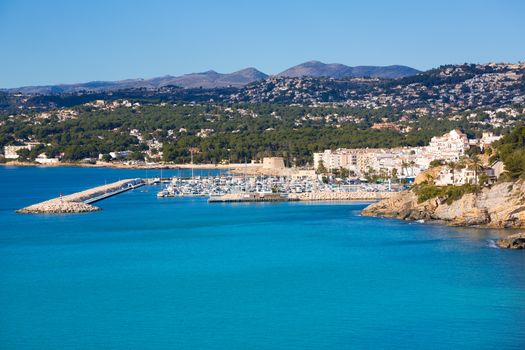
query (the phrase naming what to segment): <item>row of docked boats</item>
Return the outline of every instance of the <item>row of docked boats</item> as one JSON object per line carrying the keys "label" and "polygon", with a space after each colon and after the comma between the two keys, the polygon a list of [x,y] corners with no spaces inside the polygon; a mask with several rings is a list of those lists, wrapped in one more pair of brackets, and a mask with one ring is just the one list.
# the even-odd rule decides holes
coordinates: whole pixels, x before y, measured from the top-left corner
{"label": "row of docked boats", "polygon": [[351,183],[334,185],[335,184],[327,184],[317,178],[299,178],[272,176],[254,176],[228,175],[226,176],[210,176],[185,178],[177,177],[172,178],[157,194],[158,198],[167,197],[187,197],[192,196],[215,197],[230,194],[252,193],[265,194],[295,194],[317,192],[350,192],[363,191],[368,192],[389,190],[384,185],[376,184],[355,184]]}

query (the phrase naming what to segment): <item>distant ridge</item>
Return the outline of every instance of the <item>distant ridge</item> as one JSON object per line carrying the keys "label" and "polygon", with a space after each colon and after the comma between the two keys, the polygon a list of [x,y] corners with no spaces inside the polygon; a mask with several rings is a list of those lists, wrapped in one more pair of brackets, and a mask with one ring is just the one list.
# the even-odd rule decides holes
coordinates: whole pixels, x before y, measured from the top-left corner
{"label": "distant ridge", "polygon": [[185,88],[211,88],[232,86],[235,87],[240,87],[253,82],[267,78],[267,75],[253,68],[247,68],[232,73],[226,74],[219,73],[212,70],[200,73],[195,73],[178,76],[167,75],[150,79],[132,79],[117,81],[94,81],[85,83],[73,84],[67,84],[40,86],[30,86],[8,89],[6,91],[11,92],[34,93],[42,94],[57,93],[72,93],[85,90],[94,91],[112,91],[131,88],[149,88],[153,89],[171,85],[179,86]]}
{"label": "distant ridge", "polygon": [[241,87],[252,82],[265,79],[269,76],[251,67],[228,74],[224,74],[218,73],[212,70],[201,73],[194,73],[176,77],[174,77],[170,84],[188,88],[210,88],[230,86],[237,87]]}
{"label": "distant ridge", "polygon": [[[175,76],[168,75],[149,79],[131,79],[116,81],[94,81],[85,83],[36,86],[28,86],[0,90],[12,93],[18,92],[32,94],[74,93],[81,91],[113,91],[134,88],[143,88],[154,89],[170,85],[178,86],[184,88],[202,88],[235,87],[239,88],[254,82],[266,79],[268,75],[254,68],[250,67],[231,73],[221,73],[211,70],[204,72]],[[311,76],[316,77],[330,77],[334,78],[355,77],[400,78],[416,74],[421,71],[405,66],[396,65],[383,67],[377,66],[360,66],[352,67],[341,64],[327,64],[317,61],[310,61],[290,68],[276,75],[278,76],[293,77]]]}
{"label": "distant ridge", "polygon": [[421,71],[410,67],[400,65],[382,66],[357,66],[353,67],[335,63],[331,64],[326,64],[319,61],[309,61],[290,68],[278,74],[278,76],[289,77],[300,77],[304,76],[321,77],[341,78],[346,77],[360,77],[393,78],[400,78],[417,74]]}

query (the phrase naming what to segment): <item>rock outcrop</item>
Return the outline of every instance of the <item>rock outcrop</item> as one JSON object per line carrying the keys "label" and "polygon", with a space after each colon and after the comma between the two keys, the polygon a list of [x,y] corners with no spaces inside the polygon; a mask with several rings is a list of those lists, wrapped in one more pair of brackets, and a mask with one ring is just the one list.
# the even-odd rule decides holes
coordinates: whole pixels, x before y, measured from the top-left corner
{"label": "rock outcrop", "polygon": [[496,245],[501,248],[512,249],[525,249],[525,233],[518,233],[496,241]]}
{"label": "rock outcrop", "polygon": [[407,220],[436,220],[444,222],[450,225],[461,226],[476,226],[500,228],[525,228],[525,181],[518,181],[511,183],[502,183],[489,188],[484,188],[478,193],[466,194],[461,198],[449,204],[439,198],[435,198],[419,203],[416,193],[412,190],[401,192],[369,206],[363,210],[362,215],[367,216],[378,216],[395,218]]}

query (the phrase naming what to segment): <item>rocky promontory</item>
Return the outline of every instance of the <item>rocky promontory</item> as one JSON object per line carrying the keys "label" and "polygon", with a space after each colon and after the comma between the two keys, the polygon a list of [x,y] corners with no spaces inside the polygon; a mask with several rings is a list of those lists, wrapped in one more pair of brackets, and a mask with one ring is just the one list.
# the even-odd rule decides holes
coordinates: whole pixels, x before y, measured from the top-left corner
{"label": "rocky promontory", "polygon": [[362,215],[367,216],[377,216],[411,220],[439,221],[453,226],[474,226],[498,228],[525,228],[525,181],[520,180],[516,182],[507,182],[480,189],[477,193],[466,193],[460,198],[451,202],[439,197],[429,199],[418,203],[418,195],[414,189],[398,193],[377,203],[372,204],[363,210]]}

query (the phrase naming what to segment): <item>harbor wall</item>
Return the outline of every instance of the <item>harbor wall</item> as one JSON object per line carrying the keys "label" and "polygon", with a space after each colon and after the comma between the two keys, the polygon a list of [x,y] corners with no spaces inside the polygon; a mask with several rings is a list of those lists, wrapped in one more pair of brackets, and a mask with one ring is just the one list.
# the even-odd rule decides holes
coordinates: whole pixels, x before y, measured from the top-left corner
{"label": "harbor wall", "polygon": [[383,199],[388,198],[394,194],[393,192],[310,192],[308,193],[290,194],[287,196],[291,199],[296,199],[302,201],[334,201],[357,200],[379,200]]}

